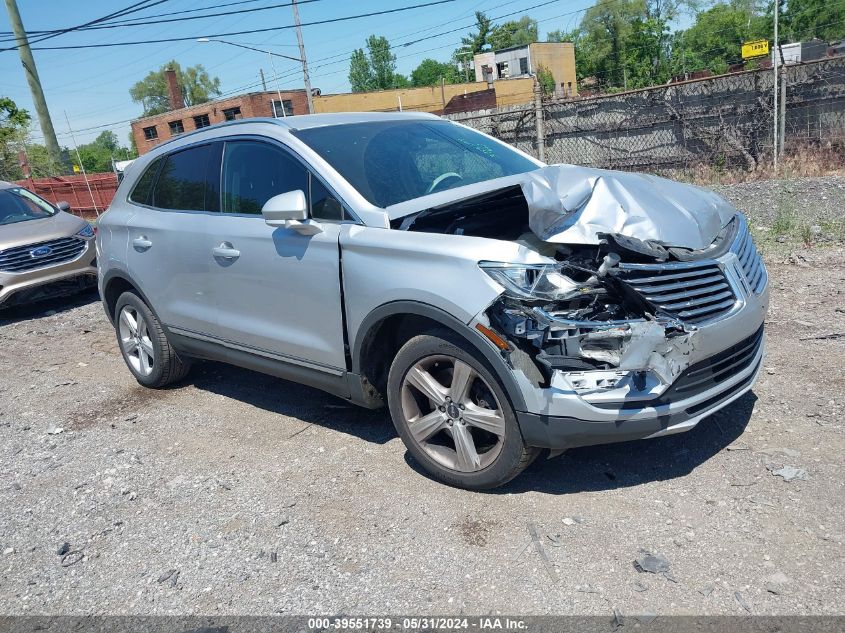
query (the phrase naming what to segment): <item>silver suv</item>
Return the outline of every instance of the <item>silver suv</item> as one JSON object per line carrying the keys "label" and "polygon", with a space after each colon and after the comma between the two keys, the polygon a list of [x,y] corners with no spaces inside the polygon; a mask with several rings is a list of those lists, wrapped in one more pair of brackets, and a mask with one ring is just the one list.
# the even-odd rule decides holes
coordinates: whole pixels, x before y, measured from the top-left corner
{"label": "silver suv", "polygon": [[540,451],[660,436],[687,430],[750,390],[762,363],[764,318],[768,302],[767,275],[742,215],[716,194],[656,177],[562,165],[548,166],[491,137],[431,115],[359,113],[242,120],[208,128],[159,146],[132,164],[98,230],[99,289],[128,367],[140,384],[155,388],[183,379],[193,359],[223,361],[310,385],[366,407],[388,406],[397,431],[412,455],[434,478],[472,490],[499,486],[517,475]]}

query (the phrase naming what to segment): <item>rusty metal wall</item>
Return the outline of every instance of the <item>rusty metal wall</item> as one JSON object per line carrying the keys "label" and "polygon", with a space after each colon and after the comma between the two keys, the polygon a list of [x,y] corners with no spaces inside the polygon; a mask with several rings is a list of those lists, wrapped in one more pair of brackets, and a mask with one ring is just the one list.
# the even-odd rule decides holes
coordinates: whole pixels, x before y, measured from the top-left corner
{"label": "rusty metal wall", "polygon": [[18,184],[30,190],[54,204],[64,200],[69,203],[73,212],[86,217],[96,216],[97,212],[102,213],[109,206],[118,186],[118,179],[114,173],[96,173],[87,175],[90,192],[83,176],[78,175],[19,180]]}

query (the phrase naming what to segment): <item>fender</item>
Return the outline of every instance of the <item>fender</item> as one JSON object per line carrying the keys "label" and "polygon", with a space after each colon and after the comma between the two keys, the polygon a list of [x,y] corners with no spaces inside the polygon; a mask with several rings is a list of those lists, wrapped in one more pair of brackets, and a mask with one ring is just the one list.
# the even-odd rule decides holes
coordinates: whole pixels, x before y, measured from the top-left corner
{"label": "fender", "polygon": [[441,324],[458,334],[473,346],[485,358],[505,389],[515,410],[524,412],[526,403],[510,369],[501,355],[481,334],[447,312],[428,304],[412,301],[394,301],[382,305],[372,310],[363,320],[356,335],[352,351],[352,372],[359,376],[362,372],[361,360],[363,344],[368,335],[379,322],[390,316],[410,314],[425,317]]}

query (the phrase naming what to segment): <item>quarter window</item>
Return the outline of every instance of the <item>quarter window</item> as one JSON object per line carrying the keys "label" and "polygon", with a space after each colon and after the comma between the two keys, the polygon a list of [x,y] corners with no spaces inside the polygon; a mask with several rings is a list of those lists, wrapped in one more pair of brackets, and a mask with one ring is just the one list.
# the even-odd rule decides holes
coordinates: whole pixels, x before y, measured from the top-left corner
{"label": "quarter window", "polygon": [[308,191],[308,173],[303,165],[283,149],[270,144],[252,141],[232,141],[225,144],[223,164],[223,212],[234,213],[260,214],[264,204],[273,196],[295,190]]}
{"label": "quarter window", "polygon": [[216,193],[217,189],[215,178],[207,176],[215,172],[214,165],[217,164],[215,148],[210,144],[190,148],[170,154],[165,159],[152,196],[152,206],[166,210],[217,211],[219,206]]}
{"label": "quarter window", "polygon": [[162,159],[160,158],[154,161],[148,166],[146,170],[138,180],[129,196],[130,201],[140,204],[149,204],[150,200],[150,196],[157,174],[162,163]]}

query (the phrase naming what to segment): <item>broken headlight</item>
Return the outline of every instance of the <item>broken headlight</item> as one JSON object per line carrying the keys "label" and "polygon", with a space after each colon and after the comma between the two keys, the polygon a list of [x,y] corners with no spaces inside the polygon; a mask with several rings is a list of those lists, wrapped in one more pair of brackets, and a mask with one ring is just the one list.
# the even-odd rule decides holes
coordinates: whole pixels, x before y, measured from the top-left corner
{"label": "broken headlight", "polygon": [[532,265],[482,261],[478,266],[488,275],[505,288],[505,295],[516,299],[557,301],[567,299],[582,292],[583,283],[577,282],[562,274],[558,265],[554,264],[542,264]]}

